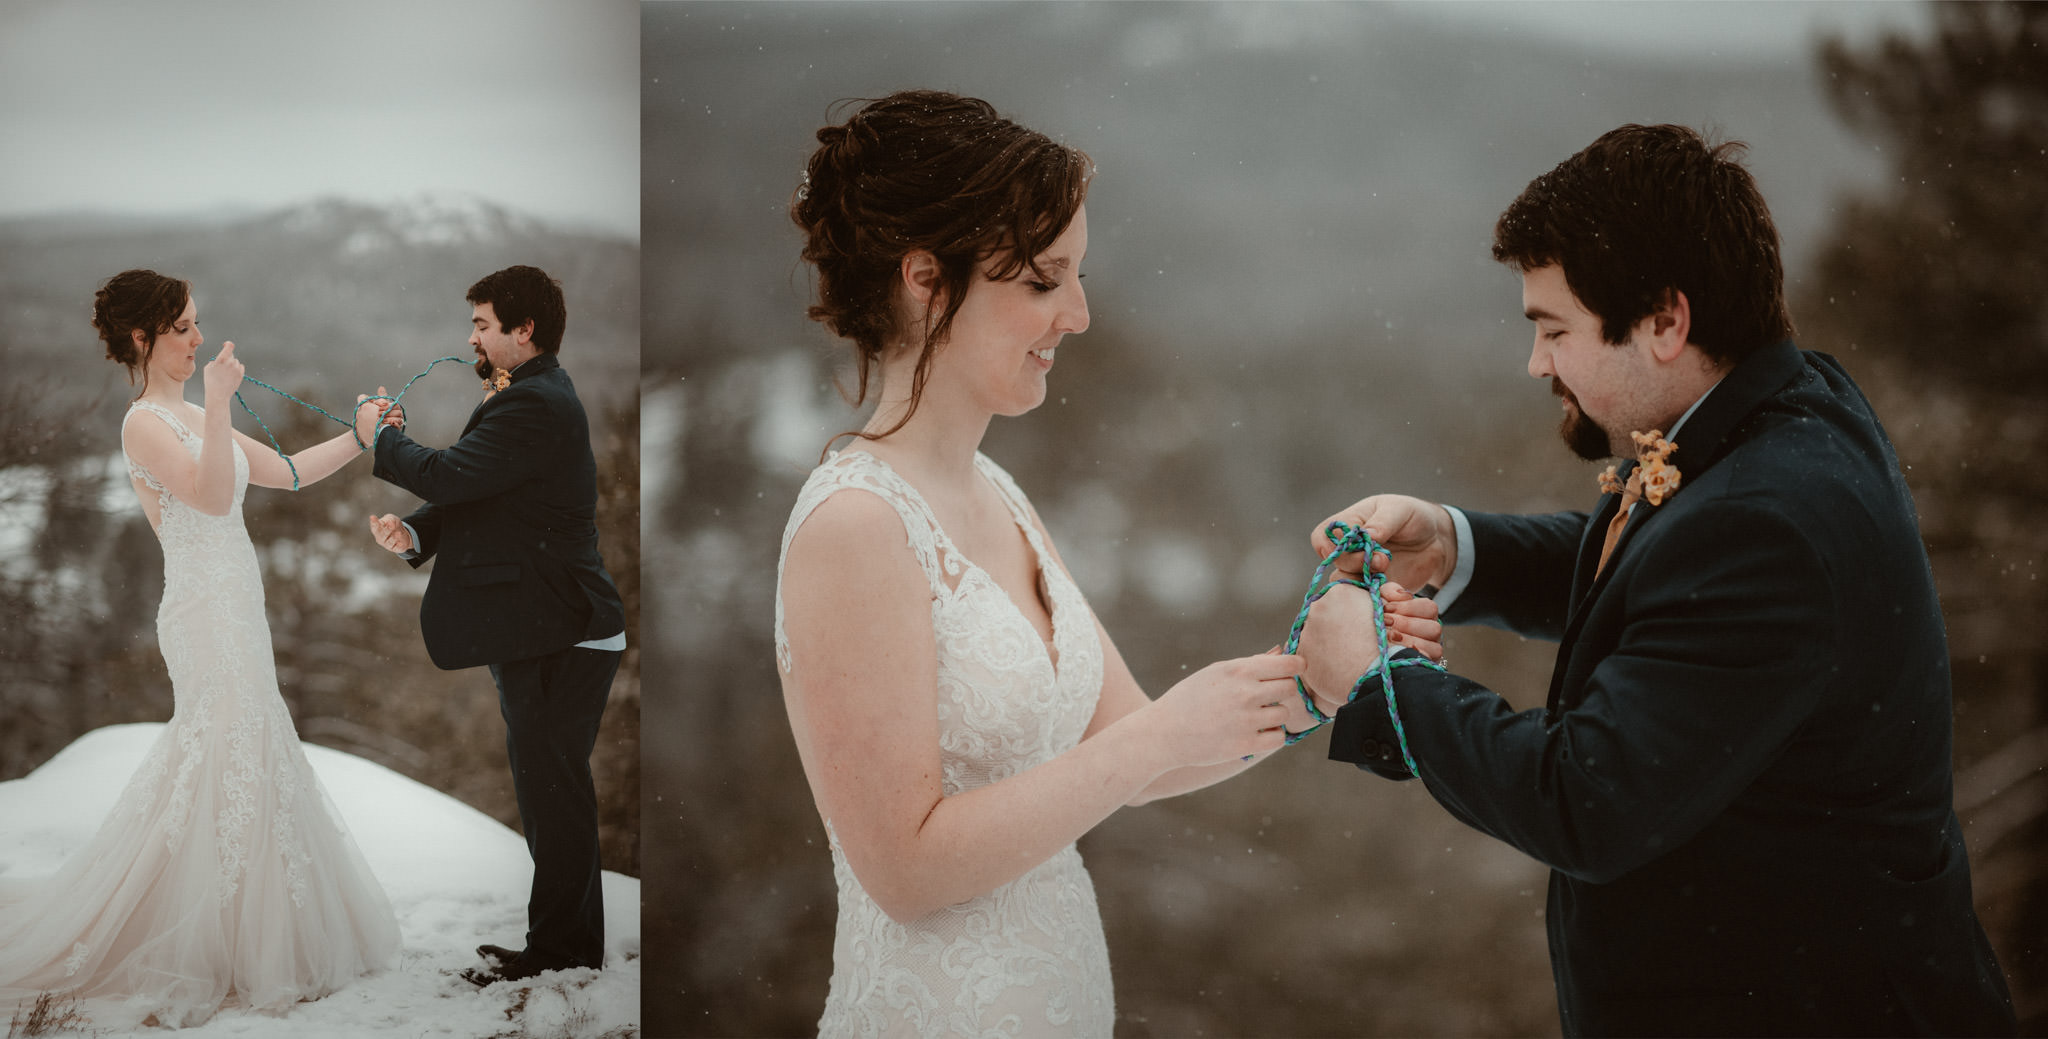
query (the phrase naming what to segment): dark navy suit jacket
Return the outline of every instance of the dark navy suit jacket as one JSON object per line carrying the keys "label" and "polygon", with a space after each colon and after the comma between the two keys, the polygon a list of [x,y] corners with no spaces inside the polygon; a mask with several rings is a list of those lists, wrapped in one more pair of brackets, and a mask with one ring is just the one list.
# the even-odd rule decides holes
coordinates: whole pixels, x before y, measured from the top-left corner
{"label": "dark navy suit jacket", "polygon": [[[2012,1033],[2009,993],[1972,907],[1969,868],[1952,798],[1950,674],[1943,622],[1912,502],[1891,446],[1865,398],[1834,359],[1784,342],[1751,354],[1718,385],[1674,437],[1681,487],[1660,506],[1638,504],[1604,574],[1593,571],[1618,495],[1603,495],[1595,512],[1516,517],[1470,513],[1476,568],[1445,622],[1482,623],[1561,642],[1546,709],[1516,712],[1500,696],[1456,675],[1410,667],[1395,671],[1399,713],[1426,788],[1455,816],[1552,867],[1546,921],[1563,1026],[1566,1034],[1737,1033]],[[1392,777],[1405,777],[1384,696],[1361,697],[1338,713],[1330,755]]]}
{"label": "dark navy suit jacket", "polygon": [[438,555],[420,610],[422,632],[431,660],[443,670],[528,659],[620,633],[624,628],[622,603],[601,559],[595,522],[596,472],[586,417],[570,379],[555,356],[542,353],[512,371],[510,385],[478,405],[456,443],[441,451],[426,448],[393,428],[378,431],[374,474],[415,494],[427,503],[406,518],[418,536],[416,568]]}

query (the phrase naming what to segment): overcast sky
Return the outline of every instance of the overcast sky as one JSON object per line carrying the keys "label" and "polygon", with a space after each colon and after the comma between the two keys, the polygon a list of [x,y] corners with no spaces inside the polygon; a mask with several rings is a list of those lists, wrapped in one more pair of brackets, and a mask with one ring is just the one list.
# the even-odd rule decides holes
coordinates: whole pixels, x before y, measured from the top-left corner
{"label": "overcast sky", "polygon": [[1605,54],[1634,53],[1645,57],[1678,56],[1779,57],[1808,54],[1823,33],[1845,35],[1851,43],[1867,44],[1886,30],[1926,33],[1932,25],[1931,4],[1901,0],[1462,0],[1444,0],[1409,5],[1434,17],[1497,29],[1502,35],[1525,33],[1576,41]]}
{"label": "overcast sky", "polygon": [[[638,236],[638,8],[634,0],[361,0],[344,3],[277,3],[270,0],[5,0],[0,13],[0,217],[61,211],[170,213],[276,207],[330,194],[377,202],[435,192],[475,195],[551,222]],[[1805,49],[1818,31],[1841,31],[1860,41],[1887,27],[1923,28],[1930,20],[1924,4],[1897,2],[1574,2],[1477,0],[1418,4],[1436,17],[1584,43],[1607,53],[1760,55]]]}
{"label": "overcast sky", "polygon": [[638,237],[638,4],[630,0],[354,0],[343,3],[280,3],[269,0],[3,0],[0,14],[0,216],[75,210],[157,213],[286,205],[327,194],[381,202],[432,192],[479,196],[546,221]]}

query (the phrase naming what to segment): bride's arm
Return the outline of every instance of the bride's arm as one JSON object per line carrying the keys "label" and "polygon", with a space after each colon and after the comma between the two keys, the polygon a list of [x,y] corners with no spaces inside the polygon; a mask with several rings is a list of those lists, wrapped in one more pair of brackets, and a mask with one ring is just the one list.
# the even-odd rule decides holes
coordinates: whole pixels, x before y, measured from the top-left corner
{"label": "bride's arm", "polygon": [[[1106,729],[1153,702],[1138,684],[1098,618],[1094,621],[1104,656],[1104,682],[1098,707],[1089,729],[1090,738],[1099,729]],[[1277,738],[1271,746],[1255,753],[1214,763],[1179,767],[1155,777],[1125,803],[1133,806],[1194,791],[1231,777],[1255,765],[1284,747]],[[1272,684],[1271,695],[1286,711],[1286,726],[1297,732],[1311,722],[1291,682]]]}
{"label": "bride's arm", "polygon": [[[368,449],[360,444],[374,444],[374,436],[381,431],[380,422],[385,404],[365,402],[381,401],[384,390],[379,387],[380,398],[358,397],[356,417],[357,425],[370,431],[359,445],[356,428],[293,454],[289,466],[273,447],[237,432],[249,459],[251,483],[270,488],[292,489],[294,467],[299,489],[328,477]],[[364,414],[367,407],[375,414],[366,422]]]}
{"label": "bride's arm", "polygon": [[290,466],[271,445],[237,431],[235,435],[242,444],[249,461],[250,483],[263,487],[289,489],[293,487],[293,466],[297,471],[297,483],[300,488],[308,486],[334,473],[364,452],[355,442],[352,433],[346,432],[292,454]]}
{"label": "bride's arm", "polygon": [[205,393],[200,455],[195,461],[168,423],[154,415],[146,422],[123,422],[123,450],[179,500],[207,515],[225,516],[233,507],[235,481],[228,404],[243,375],[243,367],[233,356],[235,344],[226,341],[217,357],[205,365],[202,376]]}
{"label": "bride's arm", "polygon": [[[1107,631],[1090,608],[1090,616],[1093,620],[1104,658],[1104,678],[1098,705],[1084,740],[1134,714],[1153,702],[1136,680]],[[1273,745],[1258,752],[1213,763],[1179,767],[1155,777],[1125,803],[1134,806],[1200,789],[1241,773],[1284,747],[1277,738]],[[1272,695],[1284,708],[1286,728],[1295,732],[1311,723],[1291,682],[1273,684]],[[1027,515],[1055,562],[1072,581],[1072,575],[1034,507],[1026,503]]]}
{"label": "bride's arm", "polygon": [[122,427],[124,452],[176,498],[203,513],[216,516],[225,515],[233,506],[233,468],[231,451],[226,448],[229,431],[215,428],[226,425],[224,408],[220,420],[214,417],[212,408],[207,411],[200,458],[194,459],[168,423],[154,414],[137,410]]}
{"label": "bride's arm", "polygon": [[1165,773],[1185,765],[1233,759],[1278,746],[1278,711],[1262,706],[1301,665],[1296,657],[1264,656],[1220,663],[1192,676],[1161,698],[1097,730],[1068,752],[1011,777],[949,797],[942,794],[932,593],[892,506],[867,493],[847,492],[832,496],[807,519],[790,544],[783,572],[784,625],[792,667],[781,677],[791,725],[820,813],[830,822],[862,887],[893,918],[905,922],[994,889],[1049,859]]}
{"label": "bride's arm", "polygon": [[[1093,618],[1104,656],[1104,682],[1098,707],[1088,734],[1110,726],[1152,702],[1133,676],[1099,618]],[[1128,802],[1133,806],[1197,790],[1229,778],[1257,764],[1281,748],[1277,743],[1273,748],[1251,755],[1209,764],[1177,768],[1157,777]],[[1411,604],[1395,604],[1390,596],[1388,616],[1394,642],[1415,646],[1439,660],[1442,656],[1441,647],[1414,633],[1434,626],[1435,610],[1423,599]],[[1276,684],[1272,693],[1285,711],[1287,730],[1299,732],[1314,724],[1292,683]],[[1034,508],[1029,516],[1056,563],[1064,572],[1067,567]],[[1411,617],[1401,611],[1413,609],[1418,616]]]}

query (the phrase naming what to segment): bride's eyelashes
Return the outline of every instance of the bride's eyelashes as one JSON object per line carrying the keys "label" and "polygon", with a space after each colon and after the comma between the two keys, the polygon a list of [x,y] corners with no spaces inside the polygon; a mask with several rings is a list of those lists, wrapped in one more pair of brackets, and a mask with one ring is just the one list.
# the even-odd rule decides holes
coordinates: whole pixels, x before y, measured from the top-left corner
{"label": "bride's eyelashes", "polygon": [[[1029,286],[1038,293],[1049,293],[1061,287],[1061,282],[1039,280],[1028,282]],[[1085,279],[1086,274],[1079,274],[1076,279]]]}

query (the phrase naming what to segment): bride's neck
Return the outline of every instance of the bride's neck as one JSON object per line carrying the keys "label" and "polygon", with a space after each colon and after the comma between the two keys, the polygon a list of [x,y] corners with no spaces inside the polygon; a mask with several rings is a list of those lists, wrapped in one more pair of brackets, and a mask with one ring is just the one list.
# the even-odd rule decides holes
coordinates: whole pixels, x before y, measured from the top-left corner
{"label": "bride's neck", "polygon": [[152,375],[148,378],[146,387],[139,399],[165,406],[187,403],[184,396],[185,384],[159,376]]}
{"label": "bride's neck", "polygon": [[[906,423],[879,439],[868,442],[870,448],[891,464],[944,481],[964,481],[973,478],[975,457],[991,416],[964,408],[927,393]],[[904,414],[907,401],[885,397],[864,429],[873,434],[890,430]]]}

